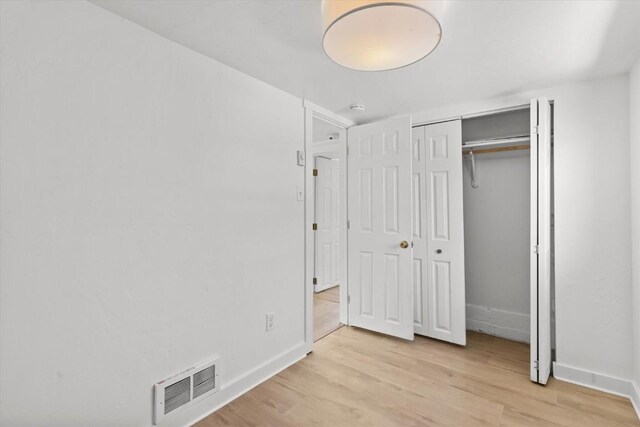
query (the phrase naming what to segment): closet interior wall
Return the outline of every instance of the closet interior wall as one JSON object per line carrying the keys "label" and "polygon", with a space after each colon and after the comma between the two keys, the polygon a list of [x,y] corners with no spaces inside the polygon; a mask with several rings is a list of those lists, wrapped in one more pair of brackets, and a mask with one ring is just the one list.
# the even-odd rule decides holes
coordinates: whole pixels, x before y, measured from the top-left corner
{"label": "closet interior wall", "polygon": [[[463,156],[463,175],[466,293],[466,319],[467,329],[528,343],[530,339],[530,207],[530,149],[501,152],[475,154],[476,178],[477,188],[472,188],[470,155]],[[508,112],[462,120],[462,144],[473,141],[530,135],[530,112],[527,108]],[[516,145],[530,145],[528,141]]]}

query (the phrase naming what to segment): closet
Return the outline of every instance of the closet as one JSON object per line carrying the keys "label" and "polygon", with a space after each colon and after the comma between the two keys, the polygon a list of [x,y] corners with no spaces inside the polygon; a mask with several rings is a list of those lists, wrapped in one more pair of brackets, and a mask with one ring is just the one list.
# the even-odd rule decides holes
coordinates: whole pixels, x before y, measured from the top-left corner
{"label": "closet", "polygon": [[347,141],[348,179],[348,324],[407,339],[418,334],[465,346],[467,329],[530,343],[531,353],[530,380],[545,384],[551,371],[551,252],[552,248],[551,215],[551,104],[544,98],[537,98],[522,106],[417,125],[413,125],[409,116],[349,128]]}
{"label": "closet", "polygon": [[462,120],[464,241],[466,329],[513,340],[529,343],[530,339],[530,197],[531,193],[530,176],[530,108],[516,110]]}
{"label": "closet", "polygon": [[544,98],[531,100],[530,104],[494,112],[466,116],[438,123],[414,127],[412,132],[413,216],[414,263],[421,267],[414,269],[414,333],[463,345],[466,341],[466,329],[530,344],[531,354],[530,379],[545,384],[551,371],[552,241],[551,168],[552,116],[550,103]]}

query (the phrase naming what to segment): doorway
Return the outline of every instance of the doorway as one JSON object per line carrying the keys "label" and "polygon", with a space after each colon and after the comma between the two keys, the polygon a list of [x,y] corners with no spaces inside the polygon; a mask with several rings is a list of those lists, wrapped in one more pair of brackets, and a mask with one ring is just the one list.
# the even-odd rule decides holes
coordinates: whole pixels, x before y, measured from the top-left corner
{"label": "doorway", "polygon": [[[315,156],[313,173],[315,184],[315,199],[314,214],[316,226],[314,236],[314,301],[313,305],[314,315],[314,342],[328,335],[341,327],[340,318],[340,288],[342,280],[341,251],[343,243],[340,228],[340,195],[341,191],[340,178],[340,160],[339,152],[324,152]],[[339,132],[332,133],[333,129],[329,127],[325,129],[331,133],[318,135],[319,141],[326,140],[331,141],[339,139]]]}
{"label": "doorway", "polygon": [[348,323],[347,298],[348,293],[347,262],[347,232],[346,149],[347,135],[346,129],[354,124],[309,102],[305,102],[305,301],[306,311],[305,342],[310,353],[313,343],[325,337]]}

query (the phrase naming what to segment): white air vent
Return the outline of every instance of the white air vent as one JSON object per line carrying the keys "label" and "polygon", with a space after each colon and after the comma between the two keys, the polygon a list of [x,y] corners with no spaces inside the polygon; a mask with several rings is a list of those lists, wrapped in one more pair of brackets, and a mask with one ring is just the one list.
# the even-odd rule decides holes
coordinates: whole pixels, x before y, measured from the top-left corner
{"label": "white air vent", "polygon": [[219,357],[216,357],[206,363],[198,365],[157,383],[154,387],[154,399],[155,403],[154,420],[154,424],[157,424],[170,414],[192,403],[218,391],[220,387],[219,382]]}
{"label": "white air vent", "polygon": [[165,387],[164,392],[164,415],[165,415],[190,402],[191,376]]}

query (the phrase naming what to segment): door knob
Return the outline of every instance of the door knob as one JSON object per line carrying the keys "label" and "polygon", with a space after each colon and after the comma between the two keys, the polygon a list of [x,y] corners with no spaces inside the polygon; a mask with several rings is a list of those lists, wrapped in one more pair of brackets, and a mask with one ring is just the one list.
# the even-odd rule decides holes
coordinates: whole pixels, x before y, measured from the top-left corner
{"label": "door knob", "polygon": [[436,254],[442,254],[443,250],[442,252],[442,249],[438,249],[434,252],[436,252]]}
{"label": "door knob", "polygon": [[406,249],[409,245],[407,241],[403,240],[402,242],[401,240],[400,246],[401,248]]}

